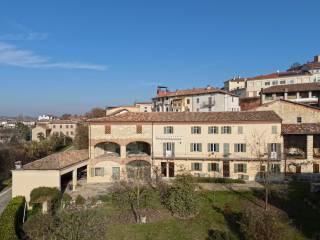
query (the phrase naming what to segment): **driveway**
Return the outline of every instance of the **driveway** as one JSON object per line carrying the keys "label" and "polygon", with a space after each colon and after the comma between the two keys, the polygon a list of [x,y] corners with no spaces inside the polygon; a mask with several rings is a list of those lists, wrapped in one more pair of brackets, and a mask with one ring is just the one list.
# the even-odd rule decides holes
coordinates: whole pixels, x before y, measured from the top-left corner
{"label": "driveway", "polygon": [[12,195],[12,191],[11,187],[6,189],[5,189],[1,192],[0,193],[0,214],[2,213],[4,209],[7,205],[8,203],[11,199]]}

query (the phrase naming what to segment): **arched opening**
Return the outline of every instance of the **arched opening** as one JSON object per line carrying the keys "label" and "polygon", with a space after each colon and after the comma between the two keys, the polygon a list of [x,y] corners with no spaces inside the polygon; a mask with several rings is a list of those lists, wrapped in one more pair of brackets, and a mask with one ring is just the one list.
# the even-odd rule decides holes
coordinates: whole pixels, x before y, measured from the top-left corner
{"label": "arched opening", "polygon": [[150,156],[151,152],[151,147],[149,143],[144,142],[140,141],[136,141],[136,142],[129,143],[126,147],[126,152],[128,157],[131,156]]}
{"label": "arched opening", "polygon": [[120,145],[116,143],[112,142],[104,142],[96,145],[94,151],[94,156],[97,157],[119,157],[120,155]]}
{"label": "arched opening", "polygon": [[151,165],[149,162],[142,160],[137,160],[129,162],[126,166],[128,180],[147,180],[151,178]]}

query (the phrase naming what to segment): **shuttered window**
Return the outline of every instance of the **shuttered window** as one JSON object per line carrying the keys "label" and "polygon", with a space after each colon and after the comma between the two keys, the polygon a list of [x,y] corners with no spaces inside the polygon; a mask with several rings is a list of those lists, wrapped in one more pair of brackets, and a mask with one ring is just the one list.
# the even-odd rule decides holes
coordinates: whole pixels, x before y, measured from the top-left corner
{"label": "shuttered window", "polygon": [[104,168],[100,167],[96,168],[91,168],[91,177],[100,176],[104,176]]}
{"label": "shuttered window", "polygon": [[142,125],[136,125],[136,133],[138,134],[142,134]]}
{"label": "shuttered window", "polygon": [[238,143],[234,144],[234,152],[246,152],[246,144],[241,143]]}
{"label": "shuttered window", "polygon": [[219,172],[219,164],[217,163],[208,163],[208,172]]}
{"label": "shuttered window", "polygon": [[219,143],[208,143],[208,152],[219,152]]}
{"label": "shuttered window", "polygon": [[193,152],[202,152],[202,144],[200,143],[191,143],[190,146],[190,151]]}
{"label": "shuttered window", "polygon": [[192,126],[191,129],[191,134],[201,134],[201,127],[199,126]]}
{"label": "shuttered window", "polygon": [[247,171],[247,164],[237,163],[235,163],[234,166],[234,172],[237,173],[246,173]]}
{"label": "shuttered window", "polygon": [[202,171],[202,163],[191,163],[191,170],[194,171]]}

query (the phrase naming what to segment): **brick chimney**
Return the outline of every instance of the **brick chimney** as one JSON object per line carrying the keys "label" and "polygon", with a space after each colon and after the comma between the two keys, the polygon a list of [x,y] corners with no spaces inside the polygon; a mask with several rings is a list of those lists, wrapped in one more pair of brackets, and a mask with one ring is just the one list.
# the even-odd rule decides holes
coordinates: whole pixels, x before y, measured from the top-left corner
{"label": "brick chimney", "polygon": [[320,62],[320,55],[316,55],[315,57],[314,55],[314,62]]}

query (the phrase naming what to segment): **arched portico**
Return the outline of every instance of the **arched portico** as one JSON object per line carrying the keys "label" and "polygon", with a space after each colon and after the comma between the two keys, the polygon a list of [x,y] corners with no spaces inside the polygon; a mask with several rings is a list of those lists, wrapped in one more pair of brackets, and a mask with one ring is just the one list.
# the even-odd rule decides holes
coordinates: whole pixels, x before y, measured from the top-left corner
{"label": "arched portico", "polygon": [[127,157],[134,156],[138,156],[136,155],[143,156],[150,156],[151,154],[151,146],[149,143],[142,141],[137,141],[129,143],[126,146],[126,153]]}
{"label": "arched portico", "polygon": [[147,180],[151,178],[151,165],[148,161],[140,160],[135,160],[126,164],[127,178],[133,180]]}
{"label": "arched portico", "polygon": [[94,147],[94,157],[101,157],[105,156],[112,157],[120,157],[120,145],[114,142],[103,142],[96,144]]}

